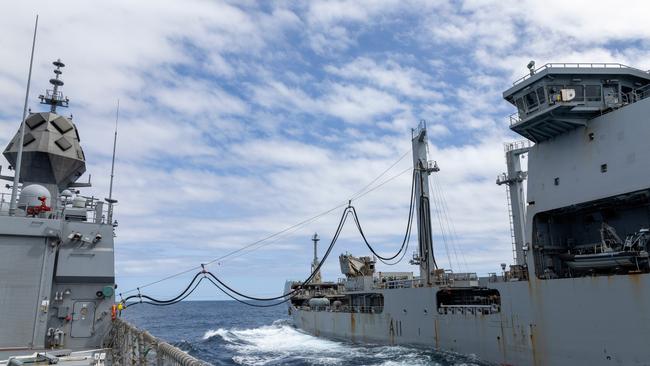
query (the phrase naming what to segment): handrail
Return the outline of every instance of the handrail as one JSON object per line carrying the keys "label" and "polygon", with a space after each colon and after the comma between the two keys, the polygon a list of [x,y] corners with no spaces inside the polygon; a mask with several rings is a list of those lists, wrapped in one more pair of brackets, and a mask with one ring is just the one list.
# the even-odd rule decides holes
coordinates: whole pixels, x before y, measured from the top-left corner
{"label": "handrail", "polygon": [[512,85],[516,85],[533,76],[540,71],[550,68],[582,68],[586,69],[601,68],[606,68],[631,69],[646,73],[649,72],[645,71],[619,63],[547,63],[534,70],[533,74],[527,74],[513,82]]}
{"label": "handrail", "polygon": [[159,366],[165,366],[169,365],[178,366],[207,366],[211,365],[192,356],[178,348],[155,337],[146,331],[137,328],[121,318],[116,318],[112,324],[107,346],[111,349],[111,359],[113,365],[145,365],[149,364]]}
{"label": "handrail", "polygon": [[533,145],[532,141],[525,139],[527,140],[520,140],[512,142],[504,143],[504,152],[507,152],[520,149],[524,149],[531,148]]}
{"label": "handrail", "polygon": [[650,96],[650,84],[645,84],[647,85],[642,86],[627,93],[623,94],[621,99],[624,104],[632,104],[636,102],[644,99]]}

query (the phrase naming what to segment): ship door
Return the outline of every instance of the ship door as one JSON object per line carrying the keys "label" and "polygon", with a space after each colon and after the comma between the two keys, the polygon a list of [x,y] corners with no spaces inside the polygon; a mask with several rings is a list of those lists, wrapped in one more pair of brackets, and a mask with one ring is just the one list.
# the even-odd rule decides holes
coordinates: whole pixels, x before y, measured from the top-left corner
{"label": "ship door", "polygon": [[604,84],[603,87],[603,93],[605,105],[608,107],[617,107],[620,105],[619,92],[619,84]]}
{"label": "ship door", "polygon": [[95,306],[94,302],[88,301],[79,301],[74,303],[73,308],[71,331],[71,337],[78,338],[86,338],[91,336],[94,332]]}

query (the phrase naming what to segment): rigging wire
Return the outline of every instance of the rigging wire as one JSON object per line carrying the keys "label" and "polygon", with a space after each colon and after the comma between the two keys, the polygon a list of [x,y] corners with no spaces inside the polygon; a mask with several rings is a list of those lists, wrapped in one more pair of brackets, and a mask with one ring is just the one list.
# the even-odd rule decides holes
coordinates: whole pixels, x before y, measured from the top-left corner
{"label": "rigging wire", "polygon": [[402,160],[411,152],[411,148],[403,154],[398,159],[375,178],[365,186],[358,191],[354,194],[352,195],[350,199],[353,200],[361,196],[364,191],[373,184],[394,167]]}
{"label": "rigging wire", "polygon": [[437,197],[435,188],[434,187],[432,197],[435,210],[435,214],[440,230],[440,235],[444,245],[445,251],[448,261],[451,270],[453,271],[453,266],[451,257],[451,253],[449,247],[449,242],[448,244],[446,229],[443,223],[442,205],[439,201]]}
{"label": "rigging wire", "polygon": [[[261,243],[254,247],[251,247],[250,250],[241,252],[228,258],[230,260],[237,258],[266,246],[277,242],[285,238],[294,233],[303,227],[310,223],[318,220],[322,216],[318,216],[308,220],[309,221],[305,221],[303,225],[295,227],[279,236],[275,237],[272,241],[268,241]],[[403,175],[413,169],[410,167],[387,179],[376,186],[362,193],[356,197],[356,199],[360,198],[372,192]],[[339,208],[349,204],[349,201],[336,207]],[[399,263],[401,259],[395,263],[385,263],[388,265],[393,265]],[[376,178],[374,181],[377,182]],[[328,211],[327,213],[332,212]],[[407,245],[408,248],[408,242]]]}
{"label": "rigging wire", "polygon": [[[258,248],[250,249],[252,251],[271,243],[263,243],[269,240],[277,237],[292,230],[296,230],[303,226],[308,224],[336,210],[349,204],[352,199],[356,200],[372,192],[381,187],[412,169],[411,167],[386,180],[372,188],[368,189],[374,183],[407,156],[411,150],[408,150],[395,162],[369,183],[356,193],[353,196],[350,200],[293,225],[237,249],[204,263],[204,265],[209,265],[221,261],[238,253],[243,252],[247,249],[252,248],[261,243]],[[180,276],[191,272],[200,269],[200,266],[195,266],[176,273],[123,292],[120,294],[127,294],[135,292],[139,290]]]}
{"label": "rigging wire", "polygon": [[[207,278],[212,284],[229,297],[243,304],[256,307],[268,307],[280,305],[290,300],[302,287],[310,282],[317,274],[329,256],[340,235],[349,215],[353,216],[355,223],[367,246],[373,253],[385,263],[391,265],[399,263],[404,257],[407,250],[411,232],[415,198],[415,183],[416,175],[414,170],[411,189],[411,200],[409,210],[409,216],[404,240],[400,249],[396,254],[390,257],[384,257],[378,254],[369,242],[367,241],[359,220],[356,210],[351,204],[351,199],[348,203],[348,205],[343,212],[339,224],[325,253],[319,263],[308,277],[298,286],[290,291],[279,296],[271,297],[255,297],[244,294],[236,290],[229,286],[212,273],[205,270],[205,264],[201,265],[202,271],[196,274],[185,289],[178,295],[173,298],[166,300],[157,299],[146,295],[142,295],[138,287],[138,295],[132,295],[121,301],[124,303],[136,298],[141,301],[134,303],[144,303],[159,306],[164,306],[176,304],[189,296],[196,289],[203,279]],[[388,179],[376,187],[362,194],[365,195],[410,170],[410,168]],[[246,301],[236,297],[235,295],[250,300],[263,302],[268,301],[280,301],[270,304],[257,304]],[[384,260],[391,260],[395,258],[402,253],[400,258],[397,262],[393,263],[384,262]],[[204,275],[197,282],[197,278],[202,274]],[[142,301],[142,297],[148,300],[149,301]]]}
{"label": "rigging wire", "polygon": [[[264,307],[271,306],[275,306],[283,303],[289,300],[294,294],[300,290],[300,286],[284,294],[279,296],[262,298],[250,296],[241,293],[227,285],[216,276],[210,272],[205,270],[205,267],[202,265],[203,270],[195,275],[192,280],[188,285],[180,294],[173,298],[168,300],[160,300],[140,293],[128,297],[121,302],[125,303],[132,299],[136,298],[140,299],[140,303],[144,303],[161,306],[172,305],[183,300],[193,292],[201,281],[206,278],[216,286],[220,290],[230,297],[247,305]],[[344,210],[335,233],[325,254],[317,266],[302,284],[301,286],[309,283],[316,275],[329,256],[338,239],[348,217],[351,212],[351,206],[347,206]],[[283,299],[283,301],[269,305],[262,305],[250,303],[236,298],[230,293],[215,283],[213,279],[228,290],[233,293],[239,296],[250,300],[261,301],[273,301]],[[188,291],[192,286],[196,280],[202,273],[203,275],[189,292]],[[144,298],[150,301],[142,301],[142,298]]]}
{"label": "rigging wire", "polygon": [[391,256],[383,256],[378,253],[368,241],[361,226],[359,218],[355,208],[353,206],[351,209],[356,226],[365,244],[369,249],[381,262],[389,265],[393,265],[399,263],[399,261],[392,263],[386,262],[396,259],[401,253],[406,251],[406,246],[409,241],[411,232],[415,202],[415,193],[416,171],[413,170],[410,198],[410,204],[406,230],[403,241],[398,252]]}
{"label": "rigging wire", "polygon": [[[304,225],[314,221],[321,217],[326,215],[348,204],[347,202],[346,202],[321,213],[284,229],[253,242],[233,251],[204,263],[204,265],[209,265],[227,258],[263,242],[276,237],[293,229],[296,229]],[[140,289],[154,285],[165,281],[191,272],[202,268],[199,266],[195,266],[183,271],[164,277],[160,279],[123,292],[121,294],[126,294],[138,291]]]}
{"label": "rigging wire", "polygon": [[453,251],[460,268],[461,264],[458,258],[457,249],[460,254],[464,268],[465,272],[469,271],[468,267],[464,252],[457,243],[456,238],[459,238],[456,230],[454,221],[450,218],[449,209],[445,193],[444,193],[442,184],[439,182],[438,178],[434,176],[433,179],[434,193],[437,189],[438,194],[440,197],[444,216],[451,241]]}
{"label": "rigging wire", "polygon": [[[323,257],[315,268],[307,278],[307,279],[302,282],[303,285],[308,284],[316,275],[330,254],[340,235],[340,234],[351,211],[351,206],[347,206],[344,210],[335,233]],[[280,299],[293,294],[298,291],[298,289],[294,289],[280,296],[261,298],[246,295],[235,290],[226,284],[217,277],[208,271],[207,274],[231,292],[239,296],[250,300],[261,301],[271,301]]]}

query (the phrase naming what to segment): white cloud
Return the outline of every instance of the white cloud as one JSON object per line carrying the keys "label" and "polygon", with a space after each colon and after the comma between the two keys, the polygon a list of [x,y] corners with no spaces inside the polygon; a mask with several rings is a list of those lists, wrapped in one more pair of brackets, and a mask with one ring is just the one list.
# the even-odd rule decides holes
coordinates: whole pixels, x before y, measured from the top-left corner
{"label": "white cloud", "polygon": [[[115,100],[120,97],[121,111],[115,196],[119,199],[117,248],[119,277],[123,290],[214,258],[344,202],[410,148],[410,129],[421,119],[428,120],[431,156],[442,167],[436,178],[443,190],[458,237],[454,241],[461,249],[471,269],[484,273],[511,259],[505,192],[493,183],[495,175],[504,169],[501,141],[513,138],[502,119],[513,109],[499,95],[513,79],[523,75],[527,61],[615,61],[650,69],[643,1],[614,7],[607,3],[443,1],[318,1],[294,4],[225,3],[218,1],[167,1],[133,3],[125,0],[100,4],[77,1],[66,3],[11,3],[0,23],[0,47],[6,52],[0,77],[0,95],[5,107],[0,115],[0,143],[6,143],[16,130],[22,106],[33,15],[39,10],[41,21],[31,95],[31,107],[51,74],[51,59],[60,57],[68,64],[63,77],[89,163],[95,186],[87,192],[102,197],[107,190]],[[338,220],[338,210],[262,248],[215,266],[216,270],[245,290],[261,293],[274,286],[281,290],[284,277],[301,278],[309,270],[309,235],[318,230],[326,243]],[[410,184],[408,172],[356,201],[367,234],[384,254],[394,251],[404,230]],[[335,251],[367,252],[350,225]],[[442,265],[448,265],[444,242],[436,238],[436,252]],[[409,155],[384,177],[393,177],[411,165]],[[338,264],[333,259],[324,267],[327,278],[338,276]],[[184,277],[153,290],[166,296]],[[395,270],[414,270],[403,262]],[[450,252],[455,269],[462,268]]]}
{"label": "white cloud", "polygon": [[429,88],[435,81],[427,74],[412,67],[404,67],[395,61],[389,60],[379,65],[375,60],[366,57],[362,57],[340,67],[330,65],[325,68],[328,72],[349,80],[361,80],[384,89],[399,93],[405,96],[433,100],[441,99],[441,94]]}

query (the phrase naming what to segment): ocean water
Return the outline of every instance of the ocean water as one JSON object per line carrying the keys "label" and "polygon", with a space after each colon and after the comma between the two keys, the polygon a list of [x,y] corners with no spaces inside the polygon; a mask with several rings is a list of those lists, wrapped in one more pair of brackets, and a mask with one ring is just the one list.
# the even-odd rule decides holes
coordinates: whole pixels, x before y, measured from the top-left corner
{"label": "ocean water", "polygon": [[474,357],[401,346],[370,345],[336,341],[312,336],[292,327],[285,305],[269,308],[254,308],[232,301],[190,301],[164,307],[141,304],[130,306],[121,315],[136,326],[146,329],[154,335],[160,337],[197,357],[216,365],[380,365],[387,366],[410,365],[439,365],[443,366],[484,365]]}

